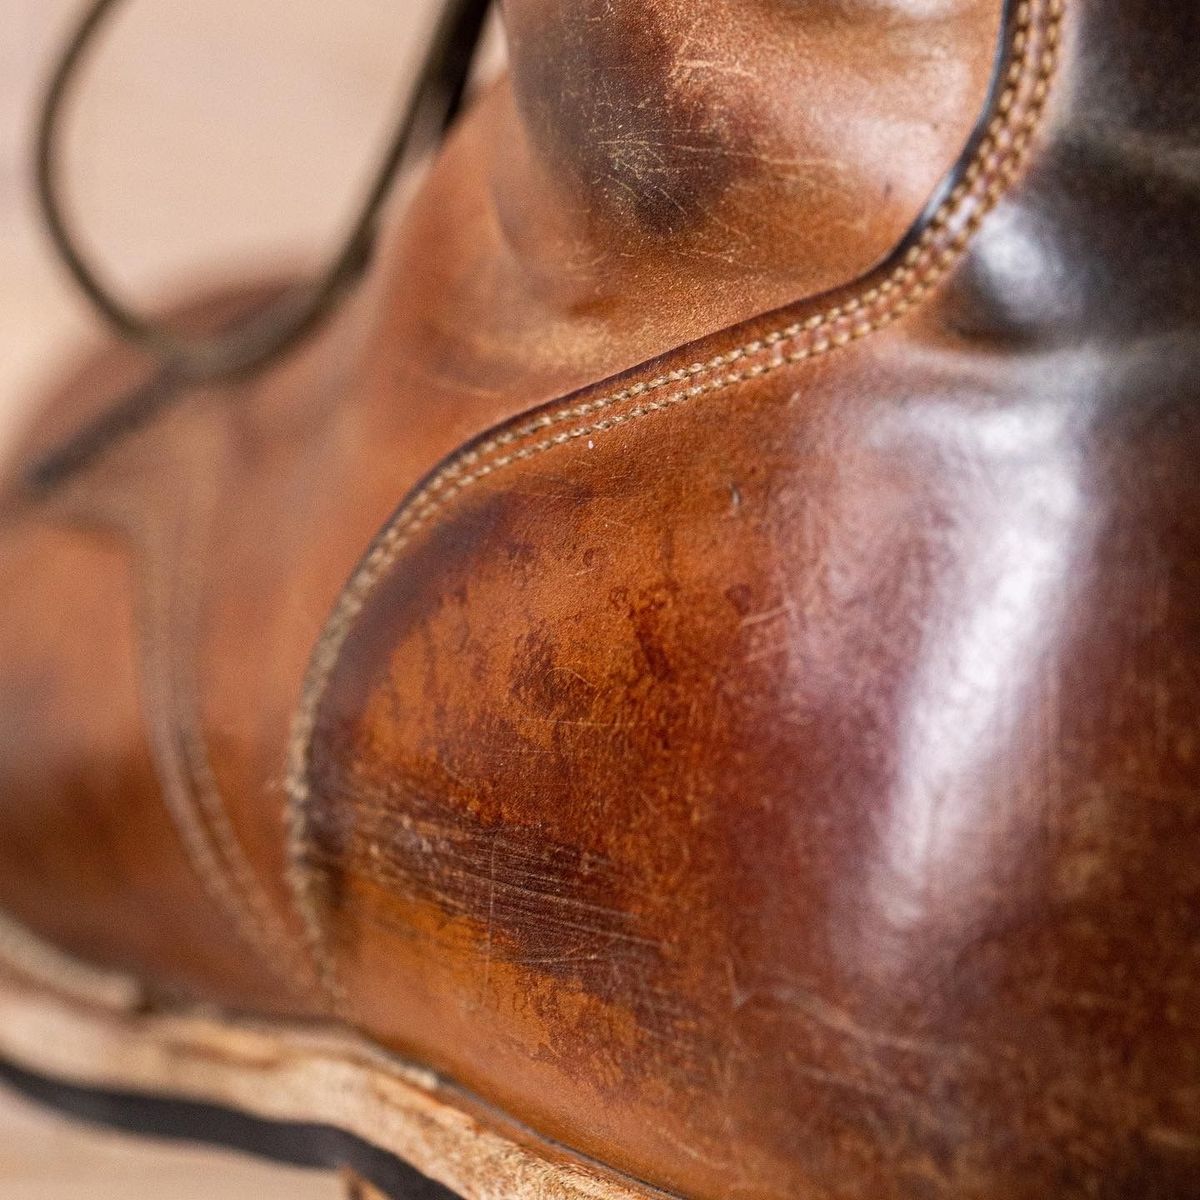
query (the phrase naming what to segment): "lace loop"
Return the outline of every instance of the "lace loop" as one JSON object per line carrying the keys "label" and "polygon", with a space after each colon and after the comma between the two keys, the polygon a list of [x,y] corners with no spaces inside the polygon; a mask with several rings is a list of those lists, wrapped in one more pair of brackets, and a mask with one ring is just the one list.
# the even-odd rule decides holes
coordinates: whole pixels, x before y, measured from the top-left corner
{"label": "lace loop", "polygon": [[336,308],[369,259],[382,209],[402,167],[426,134],[433,140],[442,134],[459,109],[475,51],[489,7],[489,0],[446,0],[423,66],[354,222],[329,268],[309,286],[286,296],[274,307],[212,337],[190,337],[135,311],[107,285],[81,249],[63,206],[59,146],[65,110],[81,67],[101,28],[123,0],[93,0],[71,35],[52,73],[39,119],[36,140],[36,194],[43,218],[56,252],[79,289],[116,333],[155,356],[173,379],[199,383],[249,372],[286,353]]}

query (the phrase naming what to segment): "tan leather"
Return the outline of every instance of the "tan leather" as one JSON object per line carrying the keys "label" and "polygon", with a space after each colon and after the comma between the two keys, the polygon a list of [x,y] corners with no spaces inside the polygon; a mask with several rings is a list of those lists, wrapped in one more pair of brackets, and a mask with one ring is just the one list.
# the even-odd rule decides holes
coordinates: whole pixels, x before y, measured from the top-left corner
{"label": "tan leather", "polygon": [[486,426],[739,320],[854,279],[892,251],[958,155],[981,109],[995,54],[999,9],[994,0],[906,0],[794,3],[789,0],[508,0],[504,7],[514,73],[476,110],[397,233],[392,277],[398,302],[387,310],[377,352],[379,368],[434,389],[422,406],[455,436],[422,462],[421,471]]}
{"label": "tan leather", "polygon": [[[1196,401],[1198,246],[1190,12],[1126,0],[1015,3],[998,31],[996,4],[512,3],[507,5],[515,65],[454,138],[353,307],[300,355],[256,381],[197,397],[118,446],[60,493],[11,510],[4,538],[4,677],[0,902],[77,952],[134,966],[164,988],[249,1007],[334,1015],[458,1080],[538,1131],[687,1198],[1187,1196],[1199,1183],[1195,685],[1200,666]],[[1006,52],[983,132],[912,238],[881,266],[969,141],[999,36]],[[192,844],[155,803],[176,772],[201,814]],[[131,635],[132,613],[157,587],[159,619]],[[291,738],[292,882],[284,834]],[[33,679],[51,680],[40,712],[23,702]],[[129,921],[139,888],[164,911]],[[170,922],[191,914],[186,955]],[[64,634],[47,636],[49,596]]]}
{"label": "tan leather", "polygon": [[[123,441],[116,451],[19,519],[29,528],[79,524],[80,511],[110,528],[128,557],[117,571],[124,587],[148,557],[160,592],[198,593],[200,631],[189,636],[187,613],[168,616],[142,639],[141,660],[167,660],[185,698],[146,694],[145,705],[165,727],[183,726],[208,763],[189,766],[184,746],[164,746],[156,772],[143,771],[139,789],[155,798],[162,775],[191,780],[210,771],[238,843],[279,913],[267,925],[290,922],[291,898],[284,881],[286,741],[305,668],[323,623],[357,558],[404,493],[443,456],[495,423],[555,395],[790,296],[857,274],[899,237],[962,148],[986,90],[997,18],[989,3],[917,21],[947,51],[925,90],[957,106],[930,149],[929,133],[899,162],[877,135],[872,160],[855,166],[907,195],[907,209],[871,211],[872,239],[844,238],[825,252],[844,261],[811,262],[798,255],[788,272],[758,263],[728,270],[727,294],[706,302],[673,290],[684,275],[675,269],[630,270],[630,246],[611,246],[611,230],[599,229],[570,262],[562,262],[560,227],[548,214],[557,202],[569,215],[573,206],[552,190],[549,167],[531,178],[523,198],[547,221],[540,237],[529,220],[516,238],[495,215],[521,198],[514,151],[528,142],[506,82],[497,86],[456,134],[351,307],[301,354],[247,385],[226,386]],[[31,463],[148,373],[129,352],[116,351],[87,367],[31,434],[18,460]],[[740,142],[730,150],[742,193],[773,204],[780,229],[797,223],[779,192],[804,187],[787,164],[747,162]],[[62,654],[38,635],[41,599],[22,617],[24,583],[14,579],[7,626],[13,639],[41,647],[61,671],[90,676],[93,664]],[[691,227],[648,229],[643,250],[663,262],[706,254]],[[218,862],[181,873],[180,892],[211,896],[229,870],[217,849],[198,855]],[[15,860],[0,899],[36,924],[39,909],[25,900],[23,874]],[[628,38],[672,28],[666,18],[630,5],[624,18]],[[34,824],[42,838],[90,853],[86,839],[46,815]],[[247,304],[265,303],[261,287],[240,304],[230,297],[194,313],[199,323],[216,324]],[[277,937],[251,934],[254,975],[275,974]],[[791,105],[776,118],[773,145],[796,140],[804,109]],[[169,990],[192,982],[155,956],[147,966]],[[780,55],[802,22],[772,18]],[[51,931],[86,951],[91,937],[70,938],[69,905]],[[72,872],[44,876],[39,887],[73,893]],[[212,954],[228,943],[229,912],[211,929]],[[863,12],[853,22],[887,34],[882,14]],[[120,828],[127,801],[113,792],[105,804]],[[561,282],[547,295],[547,263],[561,262]],[[136,849],[149,834],[133,821],[124,826]],[[720,98],[712,95],[696,119],[715,120]],[[164,505],[187,531],[162,531]],[[112,615],[127,630],[135,618],[132,603]],[[56,734],[70,747],[82,738],[68,724]],[[914,71],[927,57],[912,46],[907,63]],[[646,293],[645,278],[662,277],[661,294]],[[190,553],[180,553],[175,537],[192,539]],[[857,187],[860,175],[848,173],[841,190]],[[809,197],[803,211],[820,211],[820,197]],[[191,842],[225,840],[216,830]],[[854,111],[841,127],[863,124]],[[569,5],[555,19],[575,20]],[[119,923],[109,937],[130,937]],[[633,77],[634,63],[613,66]],[[739,81],[728,69],[713,78]],[[162,835],[179,842],[170,823]]]}

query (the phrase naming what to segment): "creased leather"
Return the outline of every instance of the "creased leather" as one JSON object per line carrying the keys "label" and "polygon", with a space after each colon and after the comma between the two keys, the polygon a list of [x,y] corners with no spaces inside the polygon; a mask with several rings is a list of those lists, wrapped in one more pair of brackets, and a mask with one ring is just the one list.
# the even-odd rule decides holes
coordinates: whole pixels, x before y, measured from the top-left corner
{"label": "creased leather", "polygon": [[[199,397],[86,479],[93,503],[143,514],[116,542],[60,507],[19,510],[5,531],[0,902],[77,953],[136,968],[167,990],[269,1011],[322,1014],[331,1001],[263,969],[184,858],[139,708],[136,577],[146,553],[172,562],[183,543],[143,533],[180,509],[208,545],[187,568],[198,596],[195,643],[171,645],[165,658],[196,683],[199,729],[235,834],[287,942],[301,955],[307,934],[284,877],[287,745],[313,647],[356,563],[404,494],[465,442],[481,447],[527,424],[536,405],[582,387],[574,405],[628,391],[620,402],[550,430],[597,428],[479,476],[421,521],[349,621],[304,746],[307,822],[299,848],[342,1020],[448,1074],[538,1130],[651,1183],[692,1198],[1188,1197],[1199,1185],[1195,836],[1200,514],[1194,492],[1197,306],[1195,14],[1135,0],[1071,0],[1061,29],[1062,61],[1030,154],[970,242],[894,319],[860,337],[851,311],[830,327],[838,345],[617,423],[610,419],[694,386],[687,369],[759,339],[765,348],[720,370],[755,371],[800,342],[765,338],[797,312],[756,314],[855,279],[894,247],[964,147],[982,103],[998,32],[995,4],[564,4],[510,0],[513,69],[460,128],[350,309],[300,356],[252,382]],[[171,447],[200,430],[218,502],[202,522]],[[61,429],[72,405],[96,403],[96,370],[46,420]],[[483,465],[542,440],[540,431],[483,455]],[[1053,0],[1026,9],[1045,30]],[[634,391],[675,370],[671,388]]]}

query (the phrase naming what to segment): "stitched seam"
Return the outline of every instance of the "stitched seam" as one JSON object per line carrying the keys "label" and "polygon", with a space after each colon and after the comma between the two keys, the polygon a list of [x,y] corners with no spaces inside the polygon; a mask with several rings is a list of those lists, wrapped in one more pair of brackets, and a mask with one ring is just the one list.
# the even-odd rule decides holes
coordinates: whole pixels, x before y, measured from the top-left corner
{"label": "stitched seam", "polygon": [[[1013,184],[1026,159],[1032,137],[1040,123],[1058,65],[1066,0],[1022,0],[1016,10],[1004,87],[984,136],[962,176],[897,266],[876,285],[809,318],[772,331],[730,351],[590,401],[564,407],[458,454],[396,514],[349,581],[314,651],[290,741],[287,786],[291,800],[289,878],[325,985],[336,999],[343,995],[328,954],[307,860],[309,790],[306,761],[319,703],[348,632],[378,581],[420,529],[462,491],[494,473],[582,437],[593,436],[710,393],[716,393],[798,363],[825,356],[890,325],[925,300],[959,260],[982,223]],[[523,439],[636,398],[654,396],[675,383],[703,379],[665,397],[647,399],[624,411],[521,445]],[[771,358],[710,378],[713,372],[771,351]],[[783,347],[800,339],[803,343],[785,352]]]}
{"label": "stitched seam", "polygon": [[[1030,94],[1031,106],[1021,122],[1014,125],[1012,116],[1028,64],[1026,53],[1034,5],[1028,0],[1019,7],[1012,47],[1019,57],[1009,66],[1007,86],[997,103],[997,113],[964,176],[930,220],[919,241],[886,279],[863,294],[802,321],[770,332],[738,348],[592,400],[542,415],[525,425],[494,436],[477,447],[461,452],[409,501],[360,569],[368,568],[374,555],[386,552],[392,540],[421,525],[429,512],[481,477],[575,437],[607,428],[602,423],[557,435],[524,450],[490,459],[488,455],[551,427],[713,372],[807,334],[811,344],[744,373],[726,377],[735,383],[840,348],[893,322],[922,300],[957,261],[981,223],[1007,189],[1023,161],[1031,134],[1039,120],[1057,60],[1058,29],[1063,11],[1063,0],[1046,0],[1051,19],[1043,37],[1047,46],[1039,61],[1039,73]],[[982,184],[981,202],[938,255],[930,253],[939,235]],[[1006,148],[1011,151],[996,162],[992,176],[984,169],[989,159]],[[704,389],[691,389],[679,395],[690,398]],[[482,465],[464,476],[463,470],[482,461]],[[659,411],[653,404],[644,411]]]}
{"label": "stitched seam", "polygon": [[[214,778],[203,734],[195,728],[197,707],[194,683],[169,649],[177,621],[187,626],[183,637],[194,651],[193,608],[200,590],[190,556],[188,578],[171,582],[155,564],[162,557],[150,552],[144,514],[115,497],[105,497],[96,508],[89,500],[85,476],[63,494],[64,510],[115,524],[143,546],[133,618],[137,636],[139,687],[148,717],[148,730],[164,806],[177,833],[181,849],[204,891],[231,925],[237,937],[281,983],[312,996],[314,971],[306,962],[307,944],[299,945],[276,914],[241,846]],[[181,619],[177,611],[181,603],[190,611]],[[150,532],[151,543],[161,532]]]}
{"label": "stitched seam", "polygon": [[[1019,93],[1029,66],[1029,35],[1033,25],[1034,2],[1026,0],[1018,8],[1012,44],[1016,57],[1009,67],[1006,88],[996,103],[996,114],[963,177],[930,220],[919,241],[886,279],[863,294],[800,322],[776,329],[735,349],[603,396],[539,416],[525,425],[494,436],[478,446],[457,454],[407,505],[395,520],[397,528],[406,527],[405,517],[460,476],[463,468],[542,430],[703,375],[761,353],[807,333],[828,332],[829,337],[813,337],[809,352],[774,363],[777,367],[837,349],[890,323],[920,301],[962,254],[979,224],[1007,189],[1025,156],[1030,135],[1040,118],[1055,68],[1064,0],[1045,0],[1050,19],[1043,34],[1045,46],[1030,94],[1030,108],[1020,123],[1014,121]],[[930,264],[930,248],[982,181],[984,185],[983,206],[974,211],[946,248]],[[863,316],[898,293],[901,298],[872,318]],[[989,159],[1007,148],[1011,151],[994,164],[995,178],[985,170]],[[493,468],[508,464],[509,458],[495,460]],[[918,266],[929,268],[919,277]]]}
{"label": "stitched seam", "polygon": [[304,951],[280,920],[251,863],[231,819],[212,764],[208,744],[200,723],[200,699],[196,677],[198,600],[201,590],[197,579],[189,579],[178,585],[181,603],[188,608],[178,632],[184,641],[184,653],[171,655],[170,625],[163,624],[157,631],[158,646],[150,645],[148,654],[161,656],[164,708],[172,715],[179,765],[186,782],[179,797],[183,805],[191,808],[216,857],[213,867],[233,892],[232,914],[242,937],[257,953],[262,963],[278,980],[308,996],[312,991],[312,971],[306,969]]}

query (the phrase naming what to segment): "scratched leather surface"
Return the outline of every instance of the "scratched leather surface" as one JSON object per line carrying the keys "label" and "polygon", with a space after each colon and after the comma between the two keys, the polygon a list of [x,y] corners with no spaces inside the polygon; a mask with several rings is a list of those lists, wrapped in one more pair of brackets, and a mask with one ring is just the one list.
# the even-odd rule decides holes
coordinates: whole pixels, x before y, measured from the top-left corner
{"label": "scratched leather surface", "polygon": [[[659,269],[643,270],[629,244],[612,250],[610,226],[576,232],[568,260],[545,177],[523,190],[514,151],[528,140],[506,84],[477,106],[378,256],[370,277],[345,313],[299,355],[251,383],[211,389],[123,443],[54,498],[8,519],[17,530],[4,541],[7,721],[6,794],[22,797],[23,822],[1,841],[3,902],[82,952],[106,953],[147,970],[167,989],[201,987],[211,972],[192,970],[197,955],[217,955],[234,997],[263,992],[263,957],[230,940],[228,903],[211,916],[213,884],[198,881],[159,802],[162,775],[172,776],[177,792],[219,791],[239,842],[285,923],[292,905],[283,877],[285,743],[302,676],[323,621],[363,548],[409,487],[444,455],[498,421],[672,345],[864,269],[899,237],[960,150],[982,98],[997,17],[979,6],[936,11],[908,34],[908,61],[955,116],[935,132],[909,113],[916,153],[898,166],[876,131],[872,170],[907,206],[863,205],[859,225],[813,260],[795,259],[787,287],[768,250],[743,269],[730,249],[723,292],[707,302],[696,287],[672,303],[674,249],[683,262],[697,237],[716,236],[704,222],[644,228],[641,249],[658,257]],[[117,347],[86,366],[37,422],[16,465],[32,462],[149,373],[132,353]],[[45,635],[46,579],[25,567],[31,556],[52,557],[63,539],[84,562],[106,554],[105,585],[120,594],[98,628],[88,600],[56,588],[58,624],[79,634],[77,649]],[[797,224],[779,189],[802,203],[807,177],[792,163],[738,158],[730,172],[746,197],[774,197],[780,229]],[[96,647],[119,647],[129,728],[105,738],[80,700],[103,687],[110,670]],[[88,917],[63,900],[99,870],[110,877],[112,896],[134,901],[121,920]],[[168,940],[132,919],[155,891],[183,908],[194,928]],[[510,235],[496,214],[523,202],[549,222],[544,238]],[[773,149],[802,155],[797,106],[775,117]],[[662,40],[670,13],[658,13],[641,28],[631,5],[623,18],[627,35]],[[806,23],[766,5],[760,18],[784,42]],[[577,178],[560,205],[568,216],[588,207],[594,181]],[[130,776],[121,787],[91,786],[102,754]],[[92,844],[102,833],[105,844],[126,841],[127,870],[108,852],[98,868]],[[135,727],[140,705],[161,727],[157,754]],[[227,298],[187,316],[212,323],[240,303]],[[660,137],[689,159],[687,136],[669,125]],[[691,117],[708,125],[721,118],[719,95]],[[943,52],[940,65],[915,38],[921,28]],[[873,123],[830,112],[833,129]],[[574,7],[558,16],[579,41]],[[142,874],[157,855],[178,865]],[[895,70],[885,83],[900,98],[905,89]],[[198,867],[205,879],[225,874],[217,863]],[[557,293],[547,293],[547,270],[556,263]],[[627,66],[609,47],[609,74]],[[135,791],[145,804],[135,817],[128,796]],[[152,630],[139,610],[156,609]],[[746,78],[724,69],[717,80]],[[29,704],[36,680],[40,707]]]}
{"label": "scratched leather surface", "polygon": [[[629,418],[639,393],[603,411],[624,418],[481,474],[421,519],[353,617],[315,712],[302,851],[344,1021],[458,1079],[546,1134],[687,1197],[1190,1197],[1200,1185],[1196,684],[1200,668],[1196,409],[1198,286],[1193,12],[1140,0],[1076,0],[1067,6],[1058,79],[1015,187],[913,311],[847,344]],[[516,0],[506,6],[515,68],[461,128],[351,308],[299,357],[256,382],[200,396],[108,457],[53,502],[11,516],[3,539],[1,901],[78,952],[137,968],[166,990],[282,1012],[323,1012],[298,967],[274,981],[259,960],[302,936],[283,874],[286,745],[311,650],[353,566],[406,491],[463,442],[579,386],[584,404],[746,345],[820,307],[755,315],[856,278],[894,247],[967,142],[986,89],[999,27],[996,4],[564,4]],[[236,850],[216,850],[217,896],[160,801],[170,791],[225,799]],[[95,400],[96,367],[47,421]]]}

